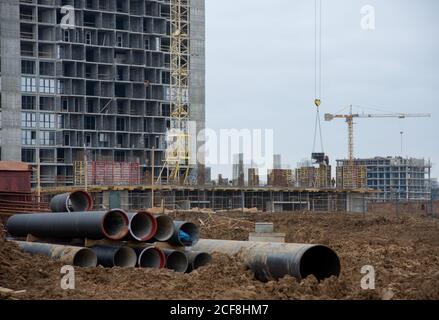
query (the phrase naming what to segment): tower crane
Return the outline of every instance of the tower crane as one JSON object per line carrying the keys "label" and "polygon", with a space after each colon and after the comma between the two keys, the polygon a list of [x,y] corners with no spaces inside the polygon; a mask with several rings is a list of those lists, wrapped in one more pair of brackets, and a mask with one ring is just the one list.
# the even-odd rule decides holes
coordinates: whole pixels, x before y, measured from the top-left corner
{"label": "tower crane", "polygon": [[349,164],[353,166],[354,158],[354,118],[397,118],[401,119],[410,118],[427,118],[431,117],[431,114],[423,113],[418,113],[410,114],[400,113],[378,114],[353,113],[353,108],[352,104],[349,108],[350,110],[349,114],[325,114],[325,121],[331,121],[335,119],[345,119],[348,126],[348,136]]}
{"label": "tower crane", "polygon": [[174,183],[186,182],[191,168],[190,162],[192,156],[190,152],[190,135],[189,131],[190,109],[189,99],[190,65],[190,14],[191,0],[170,0],[170,15],[169,19],[170,27],[170,84],[169,88],[170,106],[170,127],[167,136],[167,146],[165,160],[157,180],[157,183],[161,181],[165,169],[167,169],[168,181]]}

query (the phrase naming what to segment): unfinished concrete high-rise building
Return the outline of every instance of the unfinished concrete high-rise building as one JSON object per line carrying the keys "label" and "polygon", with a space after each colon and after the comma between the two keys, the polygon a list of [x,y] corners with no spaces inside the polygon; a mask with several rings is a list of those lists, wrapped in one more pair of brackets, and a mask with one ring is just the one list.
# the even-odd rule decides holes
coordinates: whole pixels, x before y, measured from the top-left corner
{"label": "unfinished concrete high-rise building", "polygon": [[[1,0],[0,5],[0,91],[1,95],[0,124],[0,159],[22,161],[40,166],[41,180],[43,186],[74,184],[75,164],[83,161],[136,162],[143,173],[150,172],[154,166],[154,177],[161,173],[166,149],[166,131],[170,127],[171,99],[170,84],[171,80],[170,67],[170,0]],[[189,41],[190,54],[188,100],[190,119],[196,122],[198,131],[205,127],[205,67],[204,0],[190,0]]]}
{"label": "unfinished concrete high-rise building", "polygon": [[[431,197],[431,188],[430,184],[431,162],[424,159],[420,159],[396,157],[377,157],[366,159],[354,159],[354,167],[365,168],[366,174],[366,183],[368,188],[376,190],[375,196],[377,200],[384,201],[394,200],[407,201],[428,201]],[[337,160],[337,168],[344,168],[349,165],[349,160]]]}

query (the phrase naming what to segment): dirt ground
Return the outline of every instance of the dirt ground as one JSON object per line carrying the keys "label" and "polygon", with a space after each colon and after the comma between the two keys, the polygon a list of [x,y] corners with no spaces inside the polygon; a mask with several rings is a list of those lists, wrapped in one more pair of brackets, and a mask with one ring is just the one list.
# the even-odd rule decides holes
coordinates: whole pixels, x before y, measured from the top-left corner
{"label": "dirt ground", "polygon": [[[319,283],[312,276],[299,283],[289,276],[276,282],[263,283],[254,279],[253,274],[234,258],[214,254],[214,263],[189,274],[180,274],[167,270],[102,268],[76,269],[76,289],[68,291],[60,289],[60,263],[49,260],[42,256],[30,256],[22,252],[14,245],[4,241],[4,234],[0,240],[0,287],[27,291],[20,294],[0,294],[0,298],[33,299],[310,299],[439,299],[439,220],[416,214],[396,216],[388,213],[370,213],[366,215],[314,213],[285,213],[281,214],[243,213],[214,214],[204,213],[174,213],[175,218],[190,220],[200,225],[203,238],[247,240],[249,232],[254,231],[254,221],[274,221],[276,231],[286,233],[286,242],[309,243],[318,243],[330,246],[339,254],[342,270],[339,278],[331,278]],[[376,290],[361,290],[361,268],[365,265],[374,266],[376,273]]]}

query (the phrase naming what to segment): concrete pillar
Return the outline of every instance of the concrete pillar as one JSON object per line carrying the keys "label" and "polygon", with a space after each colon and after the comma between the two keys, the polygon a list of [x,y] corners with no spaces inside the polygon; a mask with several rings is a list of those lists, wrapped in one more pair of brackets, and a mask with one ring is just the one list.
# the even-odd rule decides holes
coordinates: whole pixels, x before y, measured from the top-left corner
{"label": "concrete pillar", "polygon": [[351,195],[351,193],[346,193],[346,212],[352,212]]}
{"label": "concrete pillar", "polygon": [[102,206],[106,208],[109,208],[110,207],[109,203],[111,202],[109,201],[110,195],[110,191],[103,191],[102,194]]}
{"label": "concrete pillar", "polygon": [[152,191],[148,191],[147,193],[146,191],[146,198],[145,205],[144,203],[145,208],[151,208],[153,207],[152,202]]}
{"label": "concrete pillar", "polygon": [[245,193],[242,189],[241,192],[241,205],[242,211],[244,211],[245,205]]}
{"label": "concrete pillar", "polygon": [[127,190],[122,190],[124,191],[119,191],[120,195],[120,208],[124,210],[128,211],[130,206],[129,191]]}

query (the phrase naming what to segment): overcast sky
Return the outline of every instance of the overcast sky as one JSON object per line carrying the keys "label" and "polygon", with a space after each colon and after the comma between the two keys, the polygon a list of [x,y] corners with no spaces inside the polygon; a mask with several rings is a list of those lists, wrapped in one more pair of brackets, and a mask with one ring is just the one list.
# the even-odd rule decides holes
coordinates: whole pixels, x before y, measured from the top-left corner
{"label": "overcast sky", "polygon": [[[360,105],[387,111],[411,113],[418,112],[433,114],[431,119],[358,119],[355,126],[355,157],[390,156],[400,155],[400,132],[404,131],[404,156],[430,158],[434,164],[433,176],[439,177],[439,128],[438,124],[439,82],[439,1],[435,0],[323,0],[323,64],[322,113],[334,113],[351,104]],[[295,167],[300,160],[310,157],[313,143],[315,111],[313,104],[314,94],[314,0],[206,0],[207,84],[207,126],[214,129],[227,128],[274,128],[275,153],[281,153],[285,164]],[[347,125],[341,120],[326,123],[322,119],[325,150],[332,160],[347,157]],[[376,30],[364,31],[361,27],[361,8],[366,5],[373,5],[376,11]],[[219,171],[225,168],[213,168],[213,178]]]}

